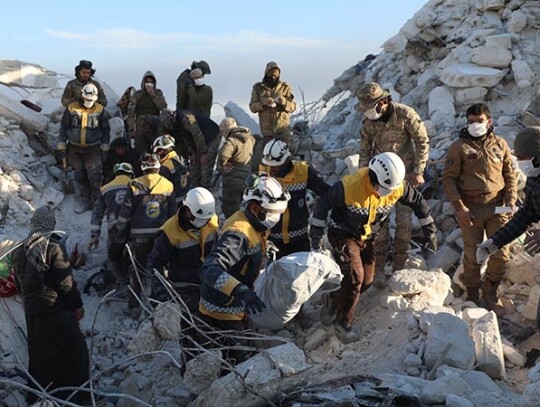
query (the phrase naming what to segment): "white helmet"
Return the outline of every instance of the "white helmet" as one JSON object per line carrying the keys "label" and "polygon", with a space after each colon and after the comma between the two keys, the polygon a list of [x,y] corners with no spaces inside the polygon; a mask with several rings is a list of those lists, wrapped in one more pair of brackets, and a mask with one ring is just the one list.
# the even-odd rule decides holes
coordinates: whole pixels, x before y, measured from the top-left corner
{"label": "white helmet", "polygon": [[85,84],[81,90],[82,99],[95,102],[98,98],[98,92],[97,88],[94,84],[91,83]]}
{"label": "white helmet", "polygon": [[287,159],[291,156],[288,145],[285,141],[278,139],[274,139],[269,142],[264,146],[262,159],[262,163],[269,166],[279,166],[284,164]]}
{"label": "white helmet", "polygon": [[184,199],[183,204],[188,207],[193,216],[197,217],[196,218],[208,220],[215,215],[215,201],[214,197],[211,192],[204,188],[200,187],[196,187],[188,191]]}
{"label": "white helmet", "polygon": [[172,136],[168,135],[162,135],[164,136],[157,137],[154,141],[152,145],[152,151],[156,154],[158,150],[163,149],[174,148],[175,146],[175,140]]}
{"label": "white helmet", "polygon": [[397,189],[402,183],[405,177],[405,166],[401,158],[397,154],[390,152],[385,152],[380,154],[379,154],[372,158],[369,163],[369,169],[372,170],[376,177],[378,185],[384,190],[386,190],[387,194],[392,190]]}
{"label": "white helmet", "polygon": [[282,213],[286,211],[290,196],[288,192],[284,191],[280,183],[275,179],[267,175],[260,176],[254,175],[256,176],[250,176],[246,182],[248,185],[243,194],[243,201],[247,203],[248,202],[254,200],[260,203],[263,209],[277,213]]}
{"label": "white helmet", "polygon": [[149,169],[159,169],[161,166],[160,160],[158,155],[154,154],[144,153],[141,156],[140,161],[140,165],[143,172]]}

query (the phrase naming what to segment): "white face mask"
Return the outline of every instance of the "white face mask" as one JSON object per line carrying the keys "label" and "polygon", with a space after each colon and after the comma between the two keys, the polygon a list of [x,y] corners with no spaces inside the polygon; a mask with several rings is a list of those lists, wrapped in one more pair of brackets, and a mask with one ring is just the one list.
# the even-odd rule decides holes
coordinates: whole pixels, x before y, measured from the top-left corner
{"label": "white face mask", "polygon": [[83,101],[83,105],[87,108],[92,108],[94,106],[95,102],[96,101],[84,100]]}
{"label": "white face mask", "polygon": [[517,161],[518,166],[521,171],[525,176],[530,177],[536,177],[540,175],[540,167],[534,167],[533,160],[534,159],[529,159],[531,160],[521,160]]}
{"label": "white face mask", "polygon": [[198,79],[194,79],[193,81],[196,87],[197,86],[203,86],[205,83],[204,78],[196,78]]}
{"label": "white face mask", "polygon": [[389,189],[379,186],[378,186],[375,188],[377,193],[379,196],[379,197],[383,197],[388,195],[394,190]]}
{"label": "white face mask", "polygon": [[146,90],[147,89],[153,89],[155,86],[155,84],[153,83],[145,83]]}
{"label": "white face mask", "polygon": [[489,125],[489,121],[481,123],[472,123],[468,125],[467,130],[470,136],[477,138],[481,137],[487,134]]}
{"label": "white face mask", "polygon": [[266,216],[265,220],[260,222],[268,229],[272,229],[279,221],[281,217],[281,213],[267,213]]}
{"label": "white face mask", "polygon": [[364,115],[367,119],[372,120],[378,120],[382,115],[382,113],[377,112],[377,106],[375,106],[363,112]]}
{"label": "white face mask", "polygon": [[200,218],[196,218],[196,217],[192,220],[190,220],[190,222],[195,228],[199,229],[203,227],[208,223],[210,219]]}

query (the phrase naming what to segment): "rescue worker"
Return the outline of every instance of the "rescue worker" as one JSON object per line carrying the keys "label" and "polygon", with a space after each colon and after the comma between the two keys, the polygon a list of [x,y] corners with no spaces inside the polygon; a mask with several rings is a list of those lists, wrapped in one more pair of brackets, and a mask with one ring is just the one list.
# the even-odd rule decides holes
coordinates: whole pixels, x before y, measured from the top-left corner
{"label": "rescue worker", "polygon": [[161,165],[159,173],[173,183],[176,200],[179,204],[183,200],[190,187],[190,175],[188,167],[185,164],[183,158],[178,155],[175,150],[175,141],[173,137],[169,135],[157,137],[152,146],[153,153],[159,156]]}
{"label": "rescue worker", "polygon": [[129,139],[134,140],[134,147],[137,158],[146,152],[151,152],[151,147],[152,143],[157,136],[157,130],[159,122],[160,111],[168,107],[162,91],[157,88],[157,81],[155,76],[151,71],[147,71],[143,76],[141,83],[141,88],[132,94],[128,106],[128,114],[127,118]]}
{"label": "rescue worker", "polygon": [[[60,387],[81,386],[89,379],[89,357],[85,340],[78,323],[84,316],[84,308],[80,293],[72,276],[70,263],[68,259],[61,235],[54,232],[56,222],[54,211],[50,206],[42,206],[35,211],[30,222],[30,233],[20,246],[13,252],[15,279],[23,303],[27,330],[27,343],[29,359],[29,373],[33,379],[28,379],[28,386],[38,391],[43,387],[49,391]],[[78,392],[69,400],[73,403],[83,404],[89,401],[89,394]],[[28,391],[27,400],[29,405],[36,402],[39,397]],[[55,396],[65,400],[73,391],[56,392]]]}
{"label": "rescue worker", "polygon": [[102,162],[109,149],[110,131],[109,116],[101,104],[97,103],[98,91],[94,84],[89,83],[82,88],[80,99],[68,105],[62,117],[59,133],[59,142],[57,148],[61,154],[66,154],[67,147],[67,163],[75,169],[75,179],[81,199],[81,203],[74,211],[79,214],[91,209],[93,204],[99,195],[99,189],[102,184]]}
{"label": "rescue worker", "polygon": [[[266,243],[268,232],[279,220],[282,214],[286,210],[289,196],[275,179],[267,176],[251,176],[242,198],[246,206],[244,210],[239,210],[226,220],[219,234],[218,239],[211,252],[206,258],[199,274],[201,281],[201,298],[199,310],[203,318],[208,324],[221,330],[243,330],[246,313],[253,314],[264,311],[266,307],[253,290],[254,282],[258,275],[266,250]],[[242,358],[242,355],[237,355],[237,360]],[[219,334],[215,340],[220,341]]]}
{"label": "rescue worker", "polygon": [[194,85],[194,81],[190,75],[191,72],[196,69],[200,69],[203,75],[207,75],[211,74],[211,71],[209,65],[206,61],[202,60],[200,61],[193,61],[190,68],[186,69],[180,73],[177,79],[177,90],[176,111],[189,109],[188,104],[189,97],[188,94],[188,88]]}
{"label": "rescue worker", "polygon": [[262,82],[257,82],[253,87],[249,106],[252,113],[257,113],[259,117],[259,123],[263,138],[263,145],[265,145],[271,140],[275,138],[281,138],[288,142],[291,142],[290,114],[296,110],[296,104],[292,90],[289,84],[280,80],[280,76],[281,70],[276,62],[270,61],[266,66]]}
{"label": "rescue worker", "polygon": [[481,265],[476,260],[476,248],[483,241],[484,233],[491,235],[506,224],[512,213],[496,213],[496,207],[507,207],[511,212],[517,201],[517,179],[510,150],[505,140],[494,133],[491,116],[488,106],[482,102],[470,106],[466,112],[467,126],[460,131],[458,140],[453,143],[448,150],[442,183],[445,194],[455,210],[458,222],[462,232],[464,244],[463,272],[462,279],[467,291],[467,299],[479,305],[479,289],[482,288],[482,297],[488,310],[493,310],[500,317],[505,309],[498,303],[496,289],[505,273],[509,258],[509,247],[504,247],[492,256],[488,263],[485,279],[481,281]]}
{"label": "rescue worker", "polygon": [[191,181],[192,187],[201,186],[208,189],[212,187],[212,176],[216,158],[221,140],[219,125],[201,113],[195,111],[181,110],[176,113],[175,124],[172,133],[175,138],[177,148],[185,159],[189,159]]}
{"label": "rescue worker", "polygon": [[118,164],[125,162],[131,164],[135,176],[141,175],[138,158],[136,157],[134,152],[130,147],[126,138],[122,137],[116,137],[110,144],[110,148],[106,158],[103,164],[103,182],[104,184],[108,183],[114,179],[114,167]]}
{"label": "rescue worker", "polygon": [[288,145],[282,140],[272,140],[265,145],[263,153],[261,170],[274,177],[291,196],[287,209],[278,223],[272,228],[269,238],[279,250],[276,254],[276,258],[280,258],[289,254],[304,251],[310,251],[310,242],[308,232],[309,211],[306,199],[307,189],[312,190],[317,196],[321,196],[329,190],[330,186],[325,183],[311,166],[305,162],[292,160]]}
{"label": "rescue worker", "polygon": [[[200,293],[200,284],[199,271],[206,257],[210,252],[217,234],[219,225],[215,210],[215,201],[213,195],[206,189],[198,187],[188,192],[177,213],[163,224],[155,240],[153,248],[148,259],[147,269],[151,271],[156,270],[164,275],[164,268],[167,267],[167,278],[192,312],[196,313],[199,305]],[[152,297],[159,299],[165,299],[163,285],[155,278],[152,285]]]}
{"label": "rescue worker", "polygon": [[[158,155],[145,153],[141,157],[141,167],[143,175],[131,181],[122,207],[120,211],[116,228],[118,229],[116,237],[120,242],[124,241],[129,231],[132,252],[138,266],[144,269],[147,263],[148,255],[152,249],[155,237],[163,223],[176,212],[176,204],[173,184],[163,176],[159,174],[160,162]],[[129,269],[131,286],[138,296],[142,290],[138,281],[136,273],[144,270],[135,270],[131,265]],[[137,318],[140,314],[140,309],[136,298],[131,295],[127,312],[132,317]],[[130,224],[130,231],[126,230]]]}
{"label": "rescue worker", "polygon": [[186,90],[185,94],[187,98],[185,102],[186,107],[182,110],[190,110],[197,111],[210,118],[213,99],[213,91],[211,87],[205,83],[204,74],[202,70],[198,68],[191,70],[189,75],[191,79],[191,84],[189,81],[186,85]]}
{"label": "rescue worker", "polygon": [[127,264],[123,255],[124,244],[127,243],[127,238],[121,239],[117,236],[118,229],[115,227],[118,220],[119,213],[129,189],[129,185],[134,175],[133,168],[131,164],[125,162],[116,164],[113,170],[115,178],[111,181],[100,188],[100,196],[97,200],[92,213],[91,222],[91,235],[89,245],[89,249],[98,248],[103,216],[105,215],[107,220],[107,251],[108,261],[107,267],[116,281],[118,287],[123,287],[128,283]]}
{"label": "rescue worker", "polygon": [[371,159],[368,166],[360,169],[357,173],[345,176],[331,188],[329,192],[319,198],[311,222],[310,233],[312,248],[319,251],[328,213],[331,212],[327,235],[332,248],[332,254],[339,266],[343,275],[340,289],[324,297],[324,302],[321,314],[321,322],[326,325],[332,324],[343,343],[358,341],[359,336],[352,328],[356,307],[361,293],[369,288],[373,281],[376,262],[374,254],[373,237],[393,207],[398,202],[410,206],[418,218],[426,240],[426,246],[432,250],[436,250],[437,241],[435,233],[436,228],[428,206],[421,193],[405,181],[405,165],[399,156],[393,153],[381,153]]}
{"label": "rescue worker", "polygon": [[75,78],[67,83],[61,98],[61,102],[64,107],[68,107],[71,103],[78,102],[83,87],[88,84],[93,84],[97,89],[98,99],[95,101],[104,107],[107,105],[107,100],[101,85],[93,77],[96,71],[92,66],[92,61],[81,60],[75,68]]}
{"label": "rescue worker", "polygon": [[221,121],[219,126],[222,137],[224,141],[218,152],[217,162],[217,166],[222,175],[222,191],[221,195],[222,211],[226,218],[229,217],[240,208],[241,201],[246,179],[251,173],[253,150],[255,139],[247,128],[238,126],[234,118],[226,118]]}
{"label": "rescue worker", "polygon": [[[372,82],[362,85],[356,95],[359,102],[355,108],[365,116],[360,134],[359,167],[365,167],[375,155],[384,152],[393,152],[400,156],[405,163],[407,179],[412,186],[416,187],[424,183],[423,175],[429,155],[429,142],[425,126],[420,117],[411,107],[399,103],[393,102],[388,91],[384,90],[377,83]],[[411,209],[399,203],[396,206],[396,227],[393,246],[393,271],[403,269],[408,258],[407,252],[411,238]],[[390,235],[387,222],[380,230],[375,246],[375,255],[377,259],[378,274],[384,278],[384,269],[389,246]]]}
{"label": "rescue worker", "polygon": [[[514,153],[517,158],[518,167],[527,178],[525,189],[525,197],[523,205],[506,224],[496,231],[487,233],[488,238],[478,245],[476,253],[476,259],[478,263],[483,264],[491,257],[495,256],[500,250],[520,236],[540,220],[540,127],[528,127],[518,132],[514,141]],[[540,235],[537,231],[528,235],[525,240],[525,249],[532,255],[539,252]],[[496,288],[491,294],[497,295]]]}

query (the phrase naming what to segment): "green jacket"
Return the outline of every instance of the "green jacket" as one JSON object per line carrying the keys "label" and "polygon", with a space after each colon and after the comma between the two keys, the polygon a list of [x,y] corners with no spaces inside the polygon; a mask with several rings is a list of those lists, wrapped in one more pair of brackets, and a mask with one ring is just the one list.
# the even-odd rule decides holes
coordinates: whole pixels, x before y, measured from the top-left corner
{"label": "green jacket", "polygon": [[[130,98],[127,110],[128,110],[127,124],[128,126],[128,132],[132,132],[136,130],[136,124],[137,116],[150,115],[158,116],[161,110],[165,109],[167,105],[165,98],[161,90],[157,88],[157,81],[154,74],[150,71],[147,71],[143,76],[141,82],[141,88],[133,93]],[[150,96],[147,92],[144,85],[146,77],[152,77],[155,81],[156,88],[154,90],[155,92],[154,96]]]}
{"label": "green jacket", "polygon": [[[255,143],[255,139],[247,128],[241,127],[237,127],[230,131],[219,151],[217,161],[218,168],[222,168],[224,164],[229,163],[234,166],[233,172],[243,171],[246,172],[251,172],[251,163],[253,155],[253,148]],[[222,175],[226,176],[229,174],[224,174]]]}
{"label": "green jacket", "polygon": [[198,111],[204,114],[205,116],[210,117],[211,113],[211,109],[213,101],[213,91],[211,87],[207,85],[203,85],[201,86],[191,86],[187,87],[187,110],[191,110]]}
{"label": "green jacket", "polygon": [[104,108],[107,104],[107,100],[103,90],[100,84],[96,80],[91,79],[87,82],[82,82],[77,78],[72,80],[67,83],[62,96],[61,101],[62,105],[66,107],[71,103],[79,101],[81,98],[81,91],[84,86],[89,83],[94,84],[97,88],[98,92],[98,96],[97,103],[101,104]]}

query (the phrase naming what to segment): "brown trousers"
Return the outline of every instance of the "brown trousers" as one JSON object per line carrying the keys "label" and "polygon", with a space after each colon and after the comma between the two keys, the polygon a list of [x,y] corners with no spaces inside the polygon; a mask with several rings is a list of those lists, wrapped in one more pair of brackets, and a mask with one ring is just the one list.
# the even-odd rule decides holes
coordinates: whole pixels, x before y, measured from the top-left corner
{"label": "brown trousers", "polygon": [[337,297],[336,301],[337,309],[336,321],[342,325],[349,326],[353,323],[355,311],[361,292],[365,291],[373,282],[375,270],[375,258],[374,254],[373,241],[369,240],[365,241],[343,234],[335,229],[329,229],[328,233],[328,237],[333,249],[332,252],[333,256],[340,268],[343,277],[340,288],[337,293]]}
{"label": "brown trousers", "polygon": [[80,197],[93,205],[99,196],[103,178],[102,154],[99,145],[90,146],[84,147],[68,144],[67,151],[67,160],[69,164],[74,170],[74,176]]}
{"label": "brown trousers", "polygon": [[[466,287],[479,287],[481,283],[480,278],[481,265],[477,263],[476,258],[477,247],[484,239],[484,231],[488,238],[506,224],[510,218],[507,214],[501,214],[495,215],[495,204],[486,204],[485,206],[469,208],[474,217],[472,226],[462,229],[464,245],[464,272],[462,280]],[[506,266],[509,259],[509,245],[507,245],[497,251],[489,258],[487,266],[486,277],[490,282],[499,282],[504,275],[506,270]]]}

